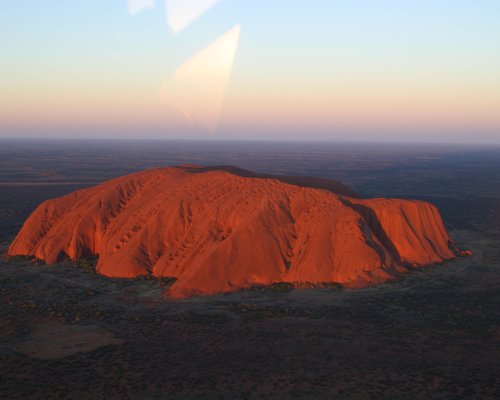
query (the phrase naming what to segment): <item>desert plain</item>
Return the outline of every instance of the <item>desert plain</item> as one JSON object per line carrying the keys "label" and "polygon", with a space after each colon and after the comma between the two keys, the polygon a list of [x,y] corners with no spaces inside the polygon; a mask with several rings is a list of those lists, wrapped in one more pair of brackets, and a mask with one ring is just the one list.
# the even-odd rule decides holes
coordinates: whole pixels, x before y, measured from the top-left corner
{"label": "desert plain", "polygon": [[[53,142],[2,141],[0,154],[0,394],[2,398],[126,398],[137,399],[236,398],[441,399],[494,399],[499,391],[498,364],[500,354],[500,148],[454,146],[223,142],[219,143],[67,141]],[[295,288],[285,284],[257,286],[232,293],[178,300],[160,295],[174,282],[162,278],[112,279],[95,274],[95,258],[75,262],[65,261],[49,266],[21,257],[7,257],[6,250],[30,213],[43,201],[138,170],[186,163],[209,165],[236,165],[263,173],[324,177],[339,180],[366,197],[393,197],[426,200],[438,207],[448,230],[458,246],[472,250],[474,255],[412,271],[391,282],[358,290],[335,285]]]}

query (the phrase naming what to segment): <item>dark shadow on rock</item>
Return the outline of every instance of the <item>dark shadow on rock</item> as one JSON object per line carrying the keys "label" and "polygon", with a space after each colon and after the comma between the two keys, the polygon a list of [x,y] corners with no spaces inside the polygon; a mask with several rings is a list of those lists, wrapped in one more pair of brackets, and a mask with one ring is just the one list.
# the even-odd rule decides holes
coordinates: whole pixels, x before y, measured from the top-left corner
{"label": "dark shadow on rock", "polygon": [[349,187],[337,181],[325,178],[317,177],[287,176],[264,174],[255,173],[238,167],[229,165],[213,166],[208,167],[193,165],[182,165],[178,167],[193,173],[203,173],[213,171],[224,171],[241,177],[265,179],[274,179],[284,183],[290,184],[295,186],[318,189],[326,190],[337,195],[346,196],[353,198],[359,198],[358,194]]}
{"label": "dark shadow on rock", "polygon": [[[394,244],[385,231],[376,214],[371,208],[361,204],[355,204],[344,198],[340,198],[340,201],[345,205],[349,207],[358,213],[368,225],[372,233],[376,236],[378,240],[391,255],[396,263],[401,264],[401,256]],[[374,244],[376,250],[385,262],[385,256],[383,250]]]}

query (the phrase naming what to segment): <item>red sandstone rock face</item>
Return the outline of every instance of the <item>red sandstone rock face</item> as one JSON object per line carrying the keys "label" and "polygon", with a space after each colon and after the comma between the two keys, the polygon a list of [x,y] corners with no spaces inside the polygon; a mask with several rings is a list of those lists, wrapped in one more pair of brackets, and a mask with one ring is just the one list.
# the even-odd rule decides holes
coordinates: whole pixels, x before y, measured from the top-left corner
{"label": "red sandstone rock face", "polygon": [[9,255],[32,255],[50,264],[66,256],[75,259],[95,254],[99,255],[98,272],[109,277],[135,277],[148,274],[178,278],[167,294],[177,298],[228,292],[258,284],[264,285],[280,282],[308,282],[313,283],[336,282],[352,286],[360,286],[386,281],[411,266],[416,267],[454,258],[455,254],[438,210],[426,202],[382,199],[361,200],[348,188],[334,181],[313,179],[260,176],[234,168],[173,167],[146,171],[123,177],[43,203],[28,219],[9,250]]}

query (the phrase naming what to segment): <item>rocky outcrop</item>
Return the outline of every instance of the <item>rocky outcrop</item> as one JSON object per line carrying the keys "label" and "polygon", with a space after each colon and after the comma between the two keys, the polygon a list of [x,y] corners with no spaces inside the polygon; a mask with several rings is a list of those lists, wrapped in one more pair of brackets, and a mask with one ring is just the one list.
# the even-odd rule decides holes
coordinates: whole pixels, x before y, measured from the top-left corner
{"label": "rocky outcrop", "polygon": [[389,199],[360,199],[347,187],[331,180],[265,176],[231,167],[205,168],[193,166],[184,166],[150,170],[119,178],[41,204],[28,219],[9,250],[9,255],[30,255],[52,264],[65,257],[75,259],[99,254],[98,272],[106,276],[130,278],[148,274],[178,278],[166,294],[178,298],[232,291],[256,285],[264,285],[281,282],[301,282],[316,283],[335,282],[357,287],[387,281],[405,270],[455,258],[455,252],[438,210],[427,202]]}

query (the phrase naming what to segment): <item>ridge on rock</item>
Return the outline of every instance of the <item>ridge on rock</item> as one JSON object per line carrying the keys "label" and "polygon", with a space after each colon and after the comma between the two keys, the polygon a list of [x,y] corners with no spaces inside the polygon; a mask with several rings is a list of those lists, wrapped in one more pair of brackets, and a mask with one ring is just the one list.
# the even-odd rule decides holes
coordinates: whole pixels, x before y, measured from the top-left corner
{"label": "ridge on rock", "polygon": [[282,282],[337,283],[357,287],[383,282],[409,269],[455,258],[456,253],[437,208],[427,202],[392,199],[361,199],[347,186],[327,179],[260,175],[234,167],[203,167],[187,165],[145,171],[122,177],[42,203],[27,220],[9,249],[8,255],[30,255],[52,264],[66,257],[74,260],[92,255],[99,255],[97,271],[105,276],[130,278],[145,275],[178,278],[166,295],[179,298],[233,291],[255,285],[265,285]]}

